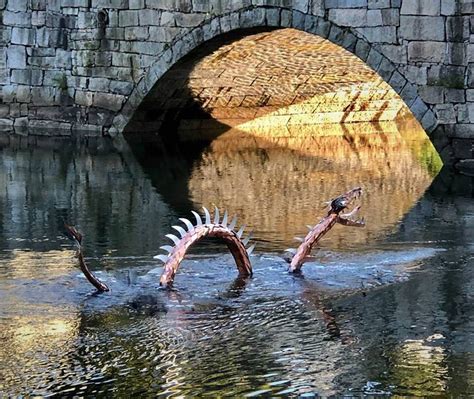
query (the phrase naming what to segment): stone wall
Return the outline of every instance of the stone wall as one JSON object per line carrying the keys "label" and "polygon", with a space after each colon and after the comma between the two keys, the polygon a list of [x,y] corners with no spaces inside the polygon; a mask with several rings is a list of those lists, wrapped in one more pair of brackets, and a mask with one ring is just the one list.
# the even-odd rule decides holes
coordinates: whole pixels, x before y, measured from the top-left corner
{"label": "stone wall", "polygon": [[473,157],[474,133],[474,1],[454,0],[191,0],[0,0],[2,46],[0,53],[2,100],[0,107],[0,130],[4,132],[51,134],[114,135],[122,131],[143,99],[159,79],[174,63],[191,50],[211,38],[232,30],[259,26],[292,27],[324,37],[354,53],[380,74],[401,96],[432,138],[444,159],[450,162]]}

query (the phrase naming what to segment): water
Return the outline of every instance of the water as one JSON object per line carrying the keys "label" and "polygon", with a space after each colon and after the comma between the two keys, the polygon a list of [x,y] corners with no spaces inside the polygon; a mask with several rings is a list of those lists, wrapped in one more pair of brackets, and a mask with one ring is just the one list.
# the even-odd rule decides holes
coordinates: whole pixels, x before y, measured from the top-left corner
{"label": "water", "polygon": [[[248,135],[232,130],[206,144],[181,137],[181,148],[165,151],[156,143],[114,143],[90,139],[89,143],[5,137],[1,147],[0,217],[0,392],[6,395],[171,396],[221,396],[378,395],[432,395],[466,397],[474,395],[474,329],[473,318],[474,213],[472,177],[452,177],[447,170],[438,174],[440,162],[426,138],[418,137],[412,122],[364,128],[362,134],[350,131],[329,133],[324,138],[310,134]],[[204,242],[193,250],[178,270],[174,291],[159,290],[160,267],[153,259],[179,217],[190,217],[190,210],[214,204],[240,216],[238,221],[254,231],[257,248],[252,259],[255,276],[247,281],[239,280],[231,257],[219,242]],[[302,278],[287,274],[282,250],[295,244],[293,236],[302,234],[324,214],[323,202],[358,184],[365,188],[361,214],[366,217],[367,229],[336,226],[321,243],[317,261],[304,266]],[[112,293],[97,295],[79,272],[71,243],[61,235],[63,219],[77,226],[85,237],[85,251],[89,264],[112,289]]]}

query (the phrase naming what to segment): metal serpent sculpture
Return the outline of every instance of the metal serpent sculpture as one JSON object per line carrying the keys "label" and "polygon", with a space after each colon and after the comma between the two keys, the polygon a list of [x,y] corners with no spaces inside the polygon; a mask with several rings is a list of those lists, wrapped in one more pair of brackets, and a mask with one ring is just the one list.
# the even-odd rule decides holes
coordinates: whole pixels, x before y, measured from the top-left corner
{"label": "metal serpent sculpture", "polygon": [[[235,216],[229,224],[227,210],[224,214],[221,221],[219,209],[215,208],[213,221],[207,208],[203,207],[205,217],[204,221],[197,212],[191,211],[197,220],[195,224],[185,218],[179,218],[186,228],[179,226],[171,226],[178,232],[180,237],[173,234],[165,235],[174,242],[173,246],[167,245],[160,247],[167,253],[154,256],[165,264],[160,280],[160,285],[167,287],[172,285],[177,271],[189,248],[198,241],[206,237],[212,237],[219,238],[225,242],[235,261],[240,277],[252,277],[252,267],[249,257],[256,245],[246,247],[251,237],[251,233],[246,239],[241,239],[246,226],[242,226],[236,233],[235,228],[237,221]],[[361,227],[365,226],[364,220],[353,220],[352,218],[359,210],[361,206],[357,206],[347,214],[340,213],[362,195],[362,189],[357,187],[330,201],[328,214],[315,227],[309,226],[310,230],[304,239],[295,237],[301,243],[297,249],[288,249],[287,252],[292,253],[292,257],[286,260],[290,263],[289,271],[294,273],[301,271],[302,265],[310,259],[310,254],[313,246],[337,223],[347,226]],[[68,236],[75,241],[77,248],[77,256],[79,260],[81,269],[88,280],[100,291],[109,291],[107,285],[101,282],[88,268],[84,260],[82,249],[82,235],[73,227],[65,224]]]}

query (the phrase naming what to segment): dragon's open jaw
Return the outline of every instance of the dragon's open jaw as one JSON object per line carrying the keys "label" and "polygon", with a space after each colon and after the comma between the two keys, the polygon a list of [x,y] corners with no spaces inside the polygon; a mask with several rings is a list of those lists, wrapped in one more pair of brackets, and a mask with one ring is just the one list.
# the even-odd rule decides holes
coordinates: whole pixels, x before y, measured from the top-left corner
{"label": "dragon's open jaw", "polygon": [[[337,222],[341,224],[346,225],[357,227],[361,227],[365,225],[364,218],[356,220],[355,217],[360,209],[361,205],[356,203],[361,197],[363,192],[361,187],[357,187],[334,199],[330,203],[330,209],[327,215],[334,214],[338,215]],[[354,205],[352,209],[347,213],[341,214],[342,211],[350,207],[352,205]]]}

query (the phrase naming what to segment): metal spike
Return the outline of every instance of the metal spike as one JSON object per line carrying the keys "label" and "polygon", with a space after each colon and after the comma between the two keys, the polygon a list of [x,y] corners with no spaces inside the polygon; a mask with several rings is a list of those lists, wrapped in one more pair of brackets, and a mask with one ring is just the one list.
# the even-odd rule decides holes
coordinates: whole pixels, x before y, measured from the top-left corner
{"label": "metal spike", "polygon": [[250,232],[247,238],[242,241],[244,245],[245,246],[246,246],[252,237],[252,232]]}
{"label": "metal spike", "polygon": [[314,226],[308,225],[305,226],[310,230],[312,230]]}
{"label": "metal spike", "polygon": [[254,244],[246,250],[248,255],[249,256],[250,256],[255,248],[255,244]]}
{"label": "metal spike", "polygon": [[237,216],[234,216],[229,226],[228,226],[230,230],[234,230],[235,227],[237,222]]}
{"label": "metal spike", "polygon": [[173,241],[176,245],[179,243],[180,239],[176,236],[172,234],[167,234],[166,237],[167,237]]}
{"label": "metal spike", "polygon": [[226,210],[223,217],[221,224],[225,227],[227,227],[228,215],[228,214],[227,210]]}
{"label": "metal spike", "polygon": [[220,215],[219,214],[219,210],[216,206],[215,209],[215,213],[214,220],[214,224],[219,224]]}
{"label": "metal spike", "polygon": [[163,246],[160,247],[160,248],[168,252],[169,253],[171,253],[174,249],[174,247],[173,246],[165,245]]}
{"label": "metal spike", "polygon": [[241,238],[246,226],[245,225],[241,226],[241,227],[237,233],[238,238]]}
{"label": "metal spike", "polygon": [[179,233],[182,239],[186,234],[186,230],[185,230],[180,226],[172,226],[172,228],[179,232]]}
{"label": "metal spike", "polygon": [[297,254],[295,253],[297,252],[295,248],[288,248],[283,252],[288,252],[293,254]]}
{"label": "metal spike", "polygon": [[157,255],[152,258],[157,259],[162,261],[165,265],[168,260],[168,256],[164,255]]}
{"label": "metal spike", "polygon": [[188,219],[184,218],[179,218],[179,220],[185,224],[188,229],[188,231],[190,231],[194,229],[194,226],[193,225]]}
{"label": "metal spike", "polygon": [[304,240],[303,238],[299,237],[294,237],[294,240],[301,242],[305,241]]}
{"label": "metal spike", "polygon": [[203,207],[203,208],[205,215],[205,224],[211,224],[211,218],[209,210],[205,207]]}
{"label": "metal spike", "polygon": [[196,219],[197,225],[197,226],[202,225],[202,220],[200,216],[197,212],[193,211],[192,212]]}

